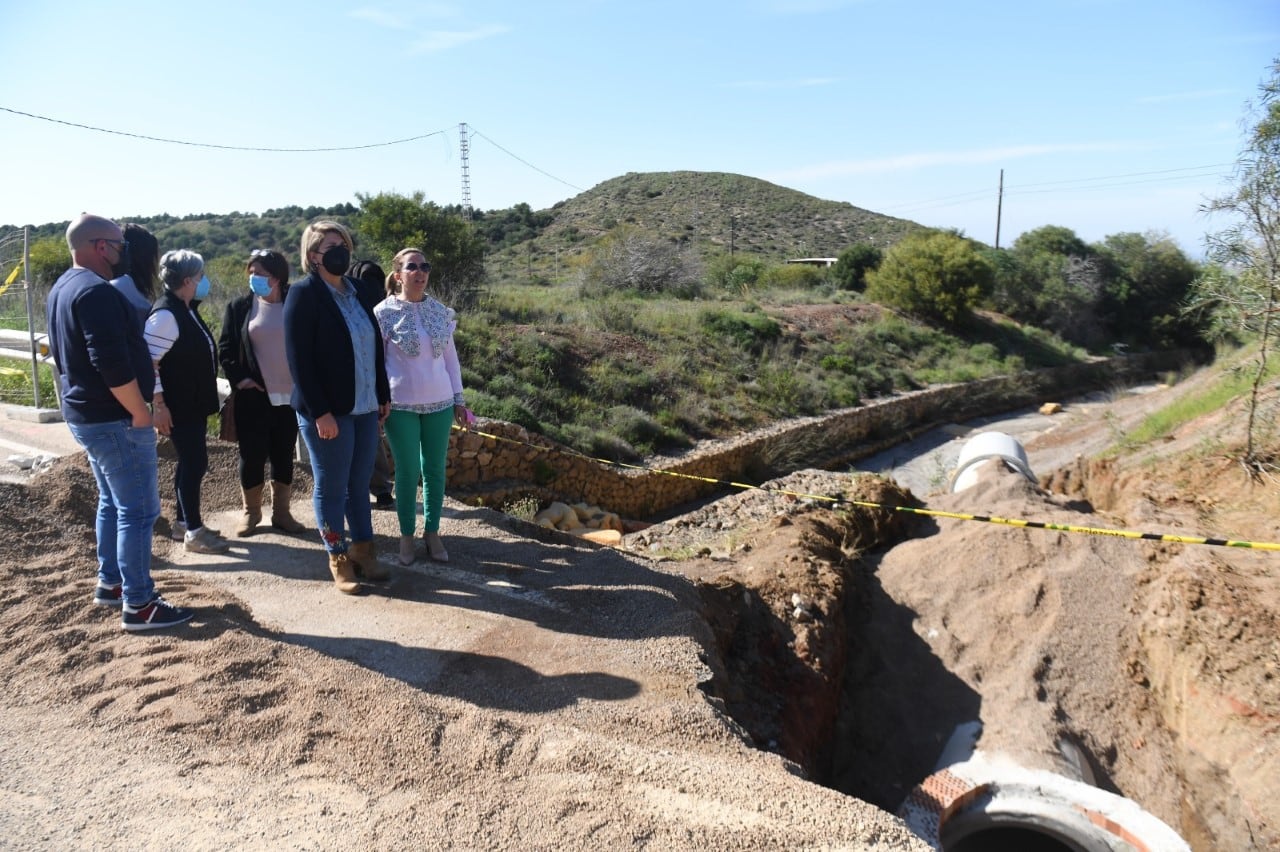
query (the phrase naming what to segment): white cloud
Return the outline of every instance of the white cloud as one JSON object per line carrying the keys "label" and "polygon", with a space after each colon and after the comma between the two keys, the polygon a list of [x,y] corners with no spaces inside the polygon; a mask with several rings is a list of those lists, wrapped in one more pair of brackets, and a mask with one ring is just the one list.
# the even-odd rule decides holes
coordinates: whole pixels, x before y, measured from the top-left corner
{"label": "white cloud", "polygon": [[366,21],[385,28],[397,30],[407,29],[408,23],[403,19],[381,10],[367,7],[363,7],[349,12],[349,16],[355,19]]}
{"label": "white cloud", "polygon": [[861,2],[861,0],[758,0],[758,8],[767,13],[782,15],[812,14],[836,10]]}
{"label": "white cloud", "polygon": [[458,18],[458,9],[452,6],[432,3],[415,6],[411,18],[406,18],[375,7],[360,7],[350,12],[348,17],[365,21],[384,28],[396,30],[406,30],[411,28],[414,20],[426,18],[437,19]]}
{"label": "white cloud", "polygon": [[450,49],[464,44],[489,38],[503,34],[509,31],[509,27],[501,25],[491,25],[466,31],[454,31],[438,30],[429,32],[413,42],[412,49],[414,53],[437,52]]}
{"label": "white cloud", "polygon": [[817,87],[831,85],[840,82],[840,78],[832,77],[812,77],[787,80],[746,80],[733,82],[726,84],[727,88],[758,90],[775,90],[805,88]]}
{"label": "white cloud", "polygon": [[809,165],[774,173],[766,179],[773,181],[797,181],[899,171],[911,171],[942,166],[980,164],[1056,154],[1120,150],[1133,147],[1127,144],[1111,143],[1063,144],[1009,146],[963,151],[923,152],[879,159],[834,161]]}

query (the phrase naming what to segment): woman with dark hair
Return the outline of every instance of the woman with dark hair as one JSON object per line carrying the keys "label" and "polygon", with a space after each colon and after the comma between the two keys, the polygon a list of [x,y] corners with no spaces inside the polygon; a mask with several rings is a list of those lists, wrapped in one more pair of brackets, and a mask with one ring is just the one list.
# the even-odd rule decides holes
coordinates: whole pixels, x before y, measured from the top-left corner
{"label": "woman with dark hair", "polygon": [[[347,275],[353,243],[348,230],[338,222],[318,221],[308,225],[301,236],[300,253],[307,276],[291,285],[285,301],[284,320],[286,354],[294,385],[291,406],[296,410],[300,432],[309,453],[314,474],[313,509],[337,590],[348,595],[360,591],[359,577],[379,581],[389,576],[374,552],[371,504],[367,496],[378,440],[378,425],[387,415],[390,396],[382,346],[370,301]],[[346,541],[346,524],[350,527],[350,544]]]}
{"label": "woman with dark hair", "polygon": [[126,273],[109,282],[120,291],[138,313],[141,321],[145,323],[156,297],[156,284],[159,266],[158,241],[144,226],[128,222],[122,228],[125,245],[125,259]]}
{"label": "woman with dark hair", "polygon": [[153,417],[156,430],[171,439],[176,452],[175,485],[178,512],[174,523],[175,535],[182,530],[185,550],[197,553],[224,553],[230,546],[216,531],[203,525],[200,509],[200,490],[208,465],[206,435],[208,418],[219,410],[216,349],[212,333],[195,307],[209,294],[209,281],[204,272],[203,258],[191,250],[168,251],[160,258],[160,276],[164,289],[146,322],[144,335],[156,370]]}
{"label": "woman with dark hair", "polygon": [[253,536],[261,519],[266,463],[270,461],[271,483],[271,526],[288,533],[300,533],[304,528],[290,513],[294,450],[298,433],[297,417],[290,405],[293,383],[285,353],[284,330],[284,300],[288,290],[289,266],[284,254],[270,250],[254,250],[245,264],[250,292],[229,302],[224,313],[218,347],[219,361],[235,397],[233,408],[239,454],[239,474],[244,513],[234,532],[239,537]]}

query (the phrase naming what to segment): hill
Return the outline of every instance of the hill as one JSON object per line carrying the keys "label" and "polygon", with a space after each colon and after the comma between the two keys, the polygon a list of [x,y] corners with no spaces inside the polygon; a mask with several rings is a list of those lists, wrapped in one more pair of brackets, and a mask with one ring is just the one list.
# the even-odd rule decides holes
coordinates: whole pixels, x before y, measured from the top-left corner
{"label": "hill", "polygon": [[[732,251],[754,254],[772,263],[800,256],[833,256],[859,241],[885,248],[920,225],[839,202],[828,201],[744,175],[710,172],[680,171],[628,174],[608,180],[547,210],[535,211],[526,204],[472,213],[473,224],[489,245],[487,269],[492,285],[534,274],[554,279],[575,256],[621,226],[633,226],[705,255]],[[211,262],[226,257],[237,263],[256,247],[285,250],[297,268],[296,246],[304,226],[322,216],[356,227],[357,254],[362,256],[358,225],[360,206],[347,202],[324,207],[281,206],[259,214],[236,211],[173,216],[166,213],[126,215],[114,210],[101,213],[145,226],[155,234],[163,250],[180,247],[195,250]],[[33,226],[32,240],[63,238],[67,221]],[[458,205],[445,205],[444,210],[463,215]],[[18,229],[5,224],[0,233]]]}
{"label": "hill", "polygon": [[712,255],[739,251],[776,264],[795,257],[833,257],[858,242],[887,248],[920,225],[839,202],[825,200],[754,178],[730,173],[677,171],[627,174],[602,183],[535,216],[514,240],[491,224],[502,219],[502,210],[477,215],[476,223],[494,248],[487,268],[493,283],[503,283],[521,276],[539,275],[554,280],[560,277],[576,257],[601,238],[627,225],[663,238],[705,259]]}

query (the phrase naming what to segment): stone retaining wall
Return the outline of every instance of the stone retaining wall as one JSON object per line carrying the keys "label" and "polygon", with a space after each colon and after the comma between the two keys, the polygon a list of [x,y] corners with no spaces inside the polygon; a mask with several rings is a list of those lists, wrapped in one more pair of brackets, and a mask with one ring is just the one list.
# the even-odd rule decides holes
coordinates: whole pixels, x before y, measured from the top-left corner
{"label": "stone retaining wall", "polygon": [[644,519],[724,490],[721,481],[755,484],[803,468],[834,469],[891,446],[939,424],[990,415],[1089,390],[1135,383],[1163,370],[1175,369],[1186,361],[1186,353],[1159,353],[1115,358],[908,392],[822,416],[789,420],[729,440],[709,442],[681,456],[648,459],[642,471],[597,462],[511,423],[481,419],[475,428],[497,437],[455,431],[451,440],[447,469],[448,492],[455,500],[497,508],[528,497],[544,505],[553,500],[597,506],[631,519]]}

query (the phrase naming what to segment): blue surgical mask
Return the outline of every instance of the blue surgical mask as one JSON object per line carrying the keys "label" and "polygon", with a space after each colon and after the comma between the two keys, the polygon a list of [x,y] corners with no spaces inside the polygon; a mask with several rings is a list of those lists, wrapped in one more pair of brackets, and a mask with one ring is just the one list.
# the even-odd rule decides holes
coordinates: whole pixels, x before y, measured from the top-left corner
{"label": "blue surgical mask", "polygon": [[195,300],[203,300],[208,296],[211,287],[211,283],[206,274],[204,275],[198,284],[194,296]]}
{"label": "blue surgical mask", "polygon": [[269,277],[265,276],[252,274],[249,277],[249,286],[252,292],[258,296],[265,297],[269,294],[271,289]]}

